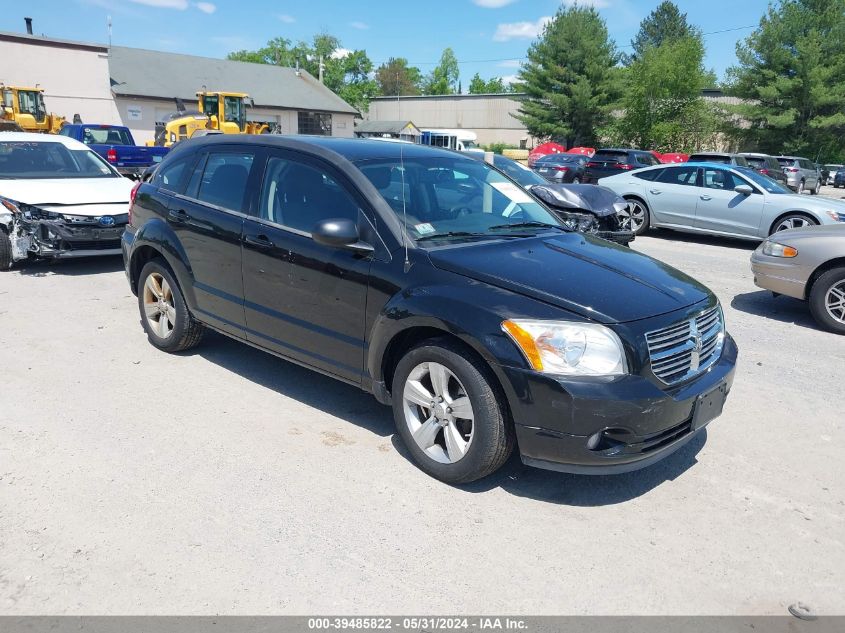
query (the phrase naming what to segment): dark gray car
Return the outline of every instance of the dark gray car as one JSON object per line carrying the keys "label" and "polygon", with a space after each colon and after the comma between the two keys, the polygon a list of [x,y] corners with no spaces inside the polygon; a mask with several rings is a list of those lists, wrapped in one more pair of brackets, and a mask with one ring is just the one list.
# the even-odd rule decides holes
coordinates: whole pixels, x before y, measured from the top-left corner
{"label": "dark gray car", "polygon": [[738,154],[726,152],[700,152],[691,155],[687,162],[712,163],[716,163],[739,166],[744,167],[748,167],[749,165],[746,159],[742,154]]}
{"label": "dark gray car", "polygon": [[746,159],[749,167],[770,178],[784,186],[788,186],[787,179],[778,160],[773,156],[766,154],[749,152],[738,154]]}

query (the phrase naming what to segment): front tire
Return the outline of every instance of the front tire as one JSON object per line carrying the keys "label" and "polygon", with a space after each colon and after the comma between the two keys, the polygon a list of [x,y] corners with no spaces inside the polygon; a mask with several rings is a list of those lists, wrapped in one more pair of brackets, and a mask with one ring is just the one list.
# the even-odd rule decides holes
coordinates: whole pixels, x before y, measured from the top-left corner
{"label": "front tire", "polygon": [[796,228],[802,228],[819,224],[809,217],[801,214],[790,214],[775,221],[771,228],[769,235],[773,235],[778,232],[785,230]]}
{"label": "front tire", "polygon": [[418,467],[433,477],[450,484],[468,483],[493,473],[505,463],[513,449],[514,438],[503,397],[496,387],[487,367],[464,348],[446,339],[433,339],[410,350],[399,362],[395,370],[392,387],[393,412],[397,431]]}
{"label": "front tire", "polygon": [[646,204],[641,200],[634,198],[628,198],[628,210],[618,213],[619,219],[622,229],[631,231],[636,235],[642,235],[649,229],[650,223],[650,212]]}
{"label": "front tire", "polygon": [[812,286],[809,297],[809,307],[812,315],[819,325],[832,332],[845,335],[845,267],[839,267],[828,271],[821,275]]}
{"label": "front tire", "polygon": [[144,266],[139,277],[138,286],[138,298],[141,321],[150,343],[159,349],[170,353],[185,351],[198,345],[204,333],[204,326],[191,315],[180,289],[171,272],[161,259],[154,259]]}
{"label": "front tire", "polygon": [[11,240],[7,233],[0,227],[0,271],[7,270],[11,268],[13,262]]}

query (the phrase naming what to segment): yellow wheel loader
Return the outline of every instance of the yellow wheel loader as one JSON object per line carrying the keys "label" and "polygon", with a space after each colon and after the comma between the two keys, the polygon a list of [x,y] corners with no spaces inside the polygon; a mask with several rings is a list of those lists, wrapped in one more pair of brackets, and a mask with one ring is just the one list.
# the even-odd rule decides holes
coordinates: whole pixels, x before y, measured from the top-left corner
{"label": "yellow wheel loader", "polygon": [[190,138],[200,131],[203,135],[210,131],[227,134],[264,134],[272,131],[267,124],[246,121],[247,93],[202,91],[197,93],[198,111],[187,111],[180,99],[176,100],[178,111],[169,115],[156,127],[155,140],[146,144],[169,147],[176,143]]}
{"label": "yellow wheel loader", "polygon": [[6,86],[0,82],[0,97],[2,101],[2,112],[0,112],[0,131],[20,131],[57,134],[66,122],[65,118],[47,112],[44,102],[43,89],[37,87],[31,88]]}

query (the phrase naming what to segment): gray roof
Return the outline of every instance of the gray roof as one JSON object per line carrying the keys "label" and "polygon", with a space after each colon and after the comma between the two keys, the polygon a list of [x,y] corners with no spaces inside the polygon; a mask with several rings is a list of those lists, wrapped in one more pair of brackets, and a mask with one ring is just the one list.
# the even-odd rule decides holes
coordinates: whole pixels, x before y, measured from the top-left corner
{"label": "gray roof", "polygon": [[209,91],[247,92],[257,106],[358,114],[358,111],[304,70],[299,75],[291,68],[123,47],[113,46],[110,51],[109,64],[112,91],[119,96],[126,96],[171,99],[178,97],[186,101],[196,101],[196,91],[201,91],[204,84]]}
{"label": "gray roof", "polygon": [[[420,133],[419,129],[410,121],[387,121],[370,120],[358,122],[355,128],[355,132],[366,133],[396,134],[409,133]],[[408,126],[412,128],[411,132],[405,131]]]}

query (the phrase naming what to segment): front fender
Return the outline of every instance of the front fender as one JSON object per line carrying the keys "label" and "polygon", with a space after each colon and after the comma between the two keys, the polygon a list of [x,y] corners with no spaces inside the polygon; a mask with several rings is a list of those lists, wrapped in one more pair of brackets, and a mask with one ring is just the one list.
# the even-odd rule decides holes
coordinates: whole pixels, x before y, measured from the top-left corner
{"label": "front fender", "polygon": [[508,291],[463,278],[466,283],[422,286],[404,290],[390,298],[374,320],[370,330],[367,353],[367,369],[376,390],[380,384],[389,391],[390,385],[386,385],[385,362],[394,351],[392,347],[403,335],[416,328],[429,328],[454,336],[476,352],[488,365],[504,388],[509,399],[512,395],[510,384],[501,367],[528,368],[526,360],[501,327],[502,320],[515,315],[541,318],[550,316],[551,307],[516,295]]}
{"label": "front fender", "polygon": [[194,309],[196,305],[194,289],[194,274],[182,243],[171,227],[162,218],[154,218],[145,223],[136,232],[130,255],[130,263],[129,270],[134,272],[131,281],[134,289],[137,285],[137,280],[135,276],[139,272],[138,259],[145,252],[145,248],[151,248],[162,256],[169,265],[175,276],[189,308]]}

